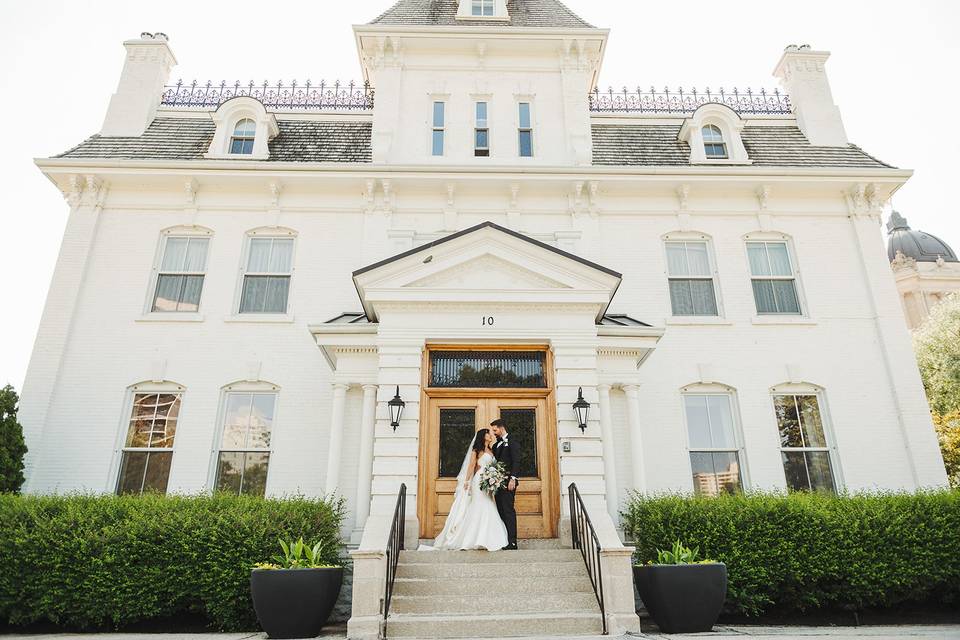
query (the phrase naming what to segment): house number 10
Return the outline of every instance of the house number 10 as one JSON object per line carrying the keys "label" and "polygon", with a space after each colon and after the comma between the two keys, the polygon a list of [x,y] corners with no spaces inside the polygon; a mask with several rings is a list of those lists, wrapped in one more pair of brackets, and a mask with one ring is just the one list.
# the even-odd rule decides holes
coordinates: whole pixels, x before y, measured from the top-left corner
{"label": "house number 10", "polygon": [[494,324],[494,318],[491,316],[486,316],[482,318],[482,325],[485,326],[493,326]]}

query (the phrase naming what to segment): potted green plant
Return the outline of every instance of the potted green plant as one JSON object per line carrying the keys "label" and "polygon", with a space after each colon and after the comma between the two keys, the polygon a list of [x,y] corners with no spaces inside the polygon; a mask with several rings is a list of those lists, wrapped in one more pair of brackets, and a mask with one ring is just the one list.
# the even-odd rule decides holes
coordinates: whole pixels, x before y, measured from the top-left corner
{"label": "potted green plant", "polygon": [[641,599],[660,630],[666,633],[710,632],[718,617],[725,599],[727,584],[726,564],[709,560],[699,560],[699,547],[690,549],[677,540],[671,550],[657,550],[657,561],[633,565],[634,577]]}
{"label": "potted green plant", "polygon": [[328,619],[340,592],[343,576],[343,569],[339,562],[338,547],[321,541],[309,547],[301,538],[296,541],[287,542],[279,540],[283,554],[275,556],[275,562],[257,564],[251,571],[251,593],[257,618],[262,628],[270,638],[305,638],[317,636]]}

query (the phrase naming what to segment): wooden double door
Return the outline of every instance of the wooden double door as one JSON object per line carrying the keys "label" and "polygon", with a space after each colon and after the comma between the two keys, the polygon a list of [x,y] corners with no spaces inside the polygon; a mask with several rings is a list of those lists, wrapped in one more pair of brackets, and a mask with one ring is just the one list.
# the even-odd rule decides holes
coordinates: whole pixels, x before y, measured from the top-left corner
{"label": "wooden double door", "polygon": [[422,433],[420,467],[422,500],[420,504],[421,537],[432,539],[442,530],[456,491],[458,474],[468,447],[477,430],[488,427],[491,421],[502,418],[506,421],[511,446],[520,460],[520,481],[515,500],[519,539],[556,537],[557,519],[559,515],[559,475],[558,471],[556,426],[549,404],[550,394],[542,394],[538,397],[527,394],[482,395],[476,392],[468,396],[457,396],[452,389],[441,397],[427,396]]}

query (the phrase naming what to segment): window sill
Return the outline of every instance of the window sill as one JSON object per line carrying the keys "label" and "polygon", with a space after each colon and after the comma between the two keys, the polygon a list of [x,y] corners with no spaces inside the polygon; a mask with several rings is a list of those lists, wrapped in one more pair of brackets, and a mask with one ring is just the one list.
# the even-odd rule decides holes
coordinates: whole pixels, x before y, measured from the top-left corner
{"label": "window sill", "polygon": [[802,316],[754,316],[751,320],[752,324],[757,325],[786,325],[809,326],[814,326],[818,324],[816,320]]}
{"label": "window sill", "polygon": [[672,316],[665,320],[665,325],[681,326],[696,325],[719,326],[730,326],[734,323],[726,318],[715,316]]}
{"label": "window sill", "polygon": [[192,312],[148,312],[135,319],[135,322],[152,323],[160,323],[169,322],[173,323],[186,322],[205,322],[205,316],[201,314]]}
{"label": "window sill", "polygon": [[270,323],[274,324],[293,323],[295,319],[292,314],[277,314],[263,313],[261,314],[253,313],[247,314],[237,314],[224,317],[224,322],[233,323]]}

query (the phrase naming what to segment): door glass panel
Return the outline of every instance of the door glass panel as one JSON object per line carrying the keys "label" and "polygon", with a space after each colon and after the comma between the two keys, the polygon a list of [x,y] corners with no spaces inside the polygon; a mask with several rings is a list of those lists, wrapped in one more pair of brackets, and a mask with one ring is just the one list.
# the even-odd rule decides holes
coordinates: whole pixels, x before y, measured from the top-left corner
{"label": "door glass panel", "polygon": [[470,447],[476,431],[475,408],[440,408],[440,415],[439,478],[456,478],[459,473],[466,451]]}
{"label": "door glass panel", "polygon": [[500,408],[500,417],[507,422],[508,438],[515,455],[519,452],[520,468],[520,477],[539,477],[537,462],[537,455],[536,410],[532,408],[522,408],[516,409]]}

